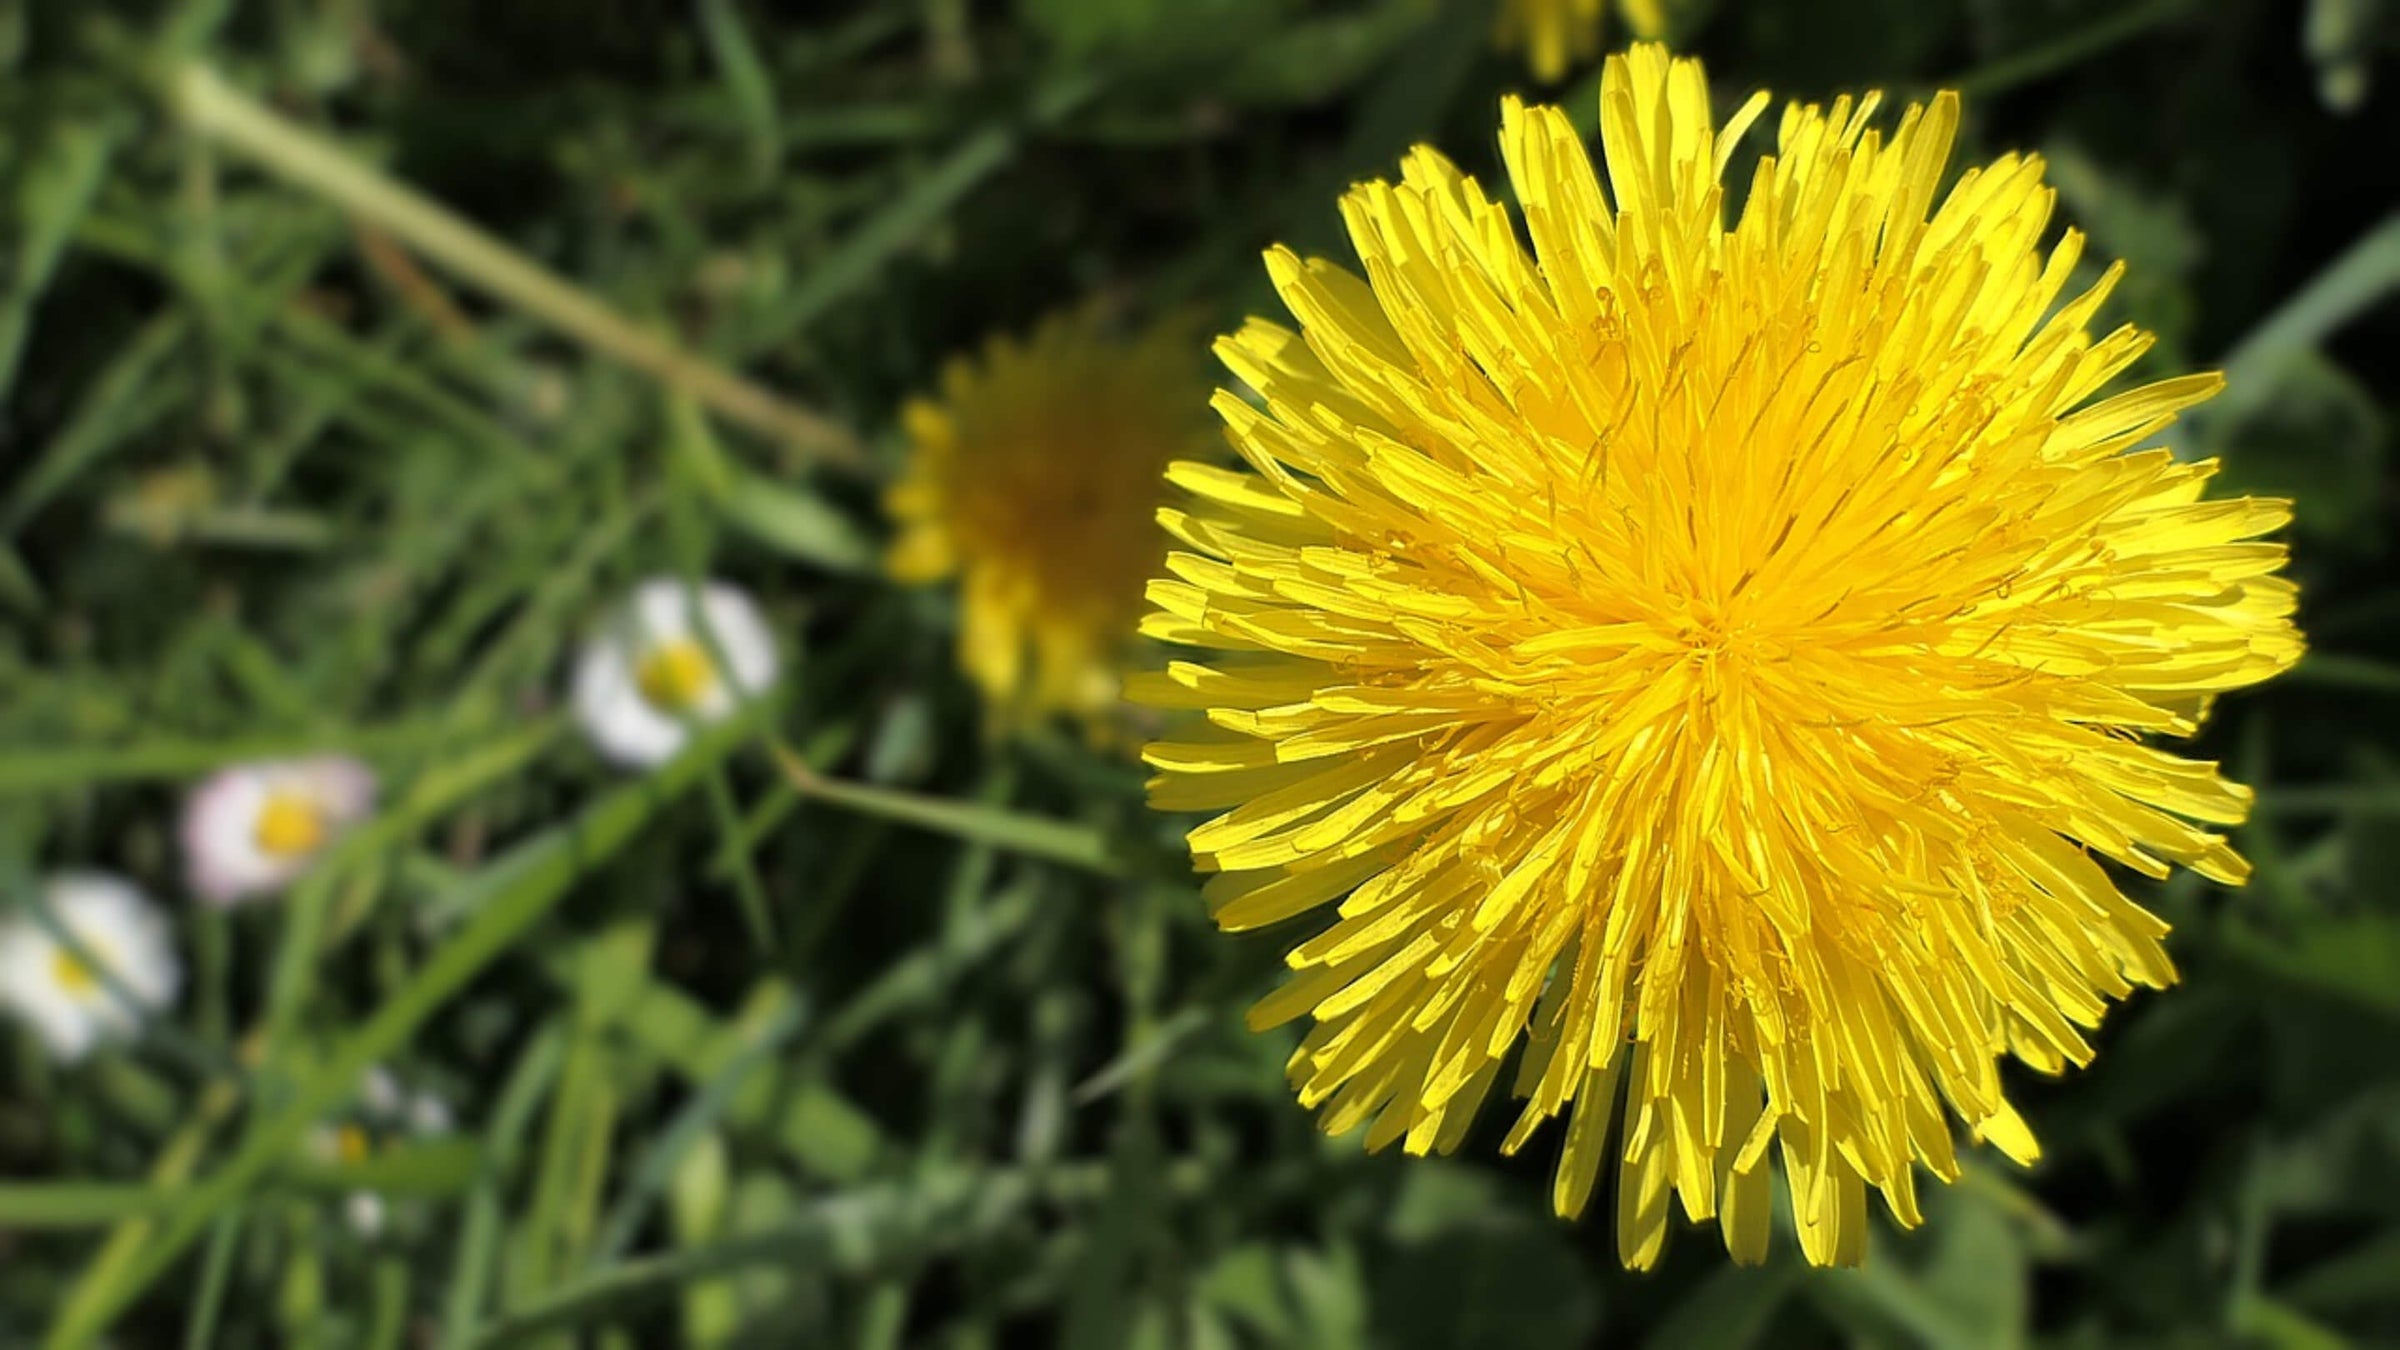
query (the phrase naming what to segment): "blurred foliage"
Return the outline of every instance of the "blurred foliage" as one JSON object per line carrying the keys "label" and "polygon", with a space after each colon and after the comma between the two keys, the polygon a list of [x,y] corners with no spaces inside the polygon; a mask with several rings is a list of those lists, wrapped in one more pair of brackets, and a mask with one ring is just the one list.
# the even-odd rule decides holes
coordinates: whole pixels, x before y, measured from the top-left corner
{"label": "blurred foliage", "polygon": [[[2262,798],[2240,841],[2260,872],[2239,894],[2180,878],[2140,893],[2175,922],[2186,984],[2113,1017],[2093,1070],[2017,1086],[2047,1152],[2028,1174],[1981,1156],[1915,1235],[1880,1228],[1863,1272],[1728,1269],[1713,1239],[1680,1241],[1650,1276],[1616,1271],[1607,1222],[1568,1227],[1547,1216],[1548,1142],[1504,1163],[1483,1128],[1455,1161],[1413,1161],[1319,1138],[1280,1080],[1288,1036],[1251,1037],[1238,1014],[1273,979],[1274,943],[1210,932],[1170,822],[1143,810],[1135,770],[1060,736],[992,746],[950,661],[950,606],[872,575],[896,407],[956,350],[1095,294],[1140,314],[1198,304],[1222,326],[1273,308],[1256,255],[1271,240],[1338,251],[1334,194],[1428,139],[1490,177],[1496,102],[1523,70],[1490,50],[1481,0],[916,0],[783,6],[748,0],[300,0],[185,4],[19,0],[0,16],[0,886],[70,863],[116,867],[170,901],[194,979],[178,1018],[134,1049],[61,1070],[12,1029],[0,1054],[0,1345],[67,1344],[106,1311],[123,1346],[1292,1346],[2400,1346],[2400,495],[2389,430],[2400,369],[2400,113],[2389,0],[1725,0],[1677,7],[1680,41],[1707,58],[1720,95],[1966,88],[1968,158],[2026,146],[2049,155],[2065,214],[2134,268],[2114,312],[2161,334],[2154,371],[2222,363],[2234,385],[2181,435],[2243,488],[2291,494],[2312,657],[2288,680],[2222,707],[2208,742]],[[381,232],[228,156],[163,113],[158,81],[197,59],[650,325],[862,430],[879,472],[813,470],[423,264]],[[660,571],[735,577],[762,596],[795,667],[773,704],[651,779],[620,787],[557,716],[561,653],[626,583]],[[386,777],[386,812],[285,903],[220,916],[182,900],[170,826],[181,785],[222,762],[324,746],[366,755]],[[468,1142],[311,1164],[297,1140],[378,1059],[453,1102]],[[846,801],[803,797],[761,739],[860,786]],[[371,1240],[343,1225],[341,1194],[385,1191],[392,1220]],[[743,893],[765,896],[770,942],[744,925]],[[1558,91],[1590,125],[1592,87]]]}

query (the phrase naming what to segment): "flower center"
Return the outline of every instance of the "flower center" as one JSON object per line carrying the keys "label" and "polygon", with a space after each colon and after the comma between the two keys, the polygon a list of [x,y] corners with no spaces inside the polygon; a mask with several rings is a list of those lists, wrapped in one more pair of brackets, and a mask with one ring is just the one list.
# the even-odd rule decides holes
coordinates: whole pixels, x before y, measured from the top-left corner
{"label": "flower center", "polygon": [[370,1140],[365,1130],[354,1124],[345,1124],[335,1131],[333,1151],[337,1160],[344,1164],[357,1164],[366,1160],[371,1150]]}
{"label": "flower center", "polygon": [[258,813],[253,833],[255,845],[270,857],[289,860],[314,852],[325,840],[328,822],[320,804],[309,793],[277,788],[270,792]]}
{"label": "flower center", "polygon": [[677,638],[652,646],[636,664],[635,681],[641,695],[652,705],[670,713],[691,713],[715,690],[718,678],[714,661],[700,643],[690,638]]}
{"label": "flower center", "polygon": [[52,956],[52,974],[59,987],[70,997],[80,1000],[90,998],[100,990],[100,979],[96,971],[70,951],[61,946]]}

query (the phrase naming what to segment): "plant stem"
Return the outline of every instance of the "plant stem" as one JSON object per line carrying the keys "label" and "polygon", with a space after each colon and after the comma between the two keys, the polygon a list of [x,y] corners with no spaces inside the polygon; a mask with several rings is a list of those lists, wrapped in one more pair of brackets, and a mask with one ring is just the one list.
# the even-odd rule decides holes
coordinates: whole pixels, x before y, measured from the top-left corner
{"label": "plant stem", "polygon": [[236,90],[205,65],[190,63],[171,70],[165,86],[171,106],[191,129],[247,156],[283,178],[324,197],[368,225],[607,356],[643,371],[737,424],[779,440],[825,463],[860,470],[865,462],[855,437],[846,428],[731,372],[633,322],[588,293],[418,192],[400,184]]}

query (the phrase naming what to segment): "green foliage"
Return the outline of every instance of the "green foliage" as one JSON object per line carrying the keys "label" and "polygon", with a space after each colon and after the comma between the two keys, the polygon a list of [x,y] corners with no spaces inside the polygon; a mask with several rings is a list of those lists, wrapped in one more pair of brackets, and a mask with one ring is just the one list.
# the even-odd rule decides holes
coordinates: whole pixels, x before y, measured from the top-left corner
{"label": "green foliage", "polygon": [[[2176,444],[2223,460],[2231,486],[2290,495],[2312,657],[2286,682],[2222,706],[2206,747],[2261,790],[2247,890],[2135,883],[2172,922],[2186,984],[2117,1013],[2088,1072],[2013,1083],[2046,1149],[2030,1173],[1979,1153],[1912,1234],[1880,1221],[1864,1271],[1806,1271],[1785,1234],[1764,1270],[1729,1268],[1712,1233],[1680,1231],[1658,1272],[1617,1270],[1605,1193],[1579,1227],[1548,1216],[1549,1138],[1504,1161],[1486,1121],[1456,1159],[1373,1158],[1318,1136],[1281,1076],[1290,1034],[1250,1035],[1239,1012],[1275,979],[1276,944],[1211,931],[1172,822],[1151,816],[1121,755],[1054,733],[995,743],[951,661],[952,606],[880,581],[878,493],[900,451],[897,409],[960,349],[1096,295],[1141,315],[1199,308],[1222,329],[1272,308],[1255,255],[1270,240],[1338,252],[1334,193],[1430,139],[1494,182],[1494,107],[1523,69],[1489,49],[1483,0],[877,0],[790,7],[753,0],[294,0],[279,4],[0,5],[0,902],[67,865],[124,871],[166,902],[191,978],[178,1008],[135,1045],[60,1067],[12,1023],[0,1040],[0,1346],[1006,1346],[1257,1348],[1558,1345],[2059,1347],[2400,1345],[2400,480],[2391,459],[2400,252],[2389,0],[1971,0],[1843,5],[1743,0],[1672,7],[1721,95],[1967,88],[1969,154],[2044,151],[2067,216],[2134,268],[2113,314],[2160,332],[2159,369],[2222,364],[2233,383]],[[580,635],[630,582],[659,573],[740,580],[783,635],[786,676],[771,696],[649,776],[610,771],[570,732],[560,691]],[[190,900],[172,831],[180,791],[218,765],[322,749],[363,755],[384,779],[383,808],[282,902],[221,914]],[[567,286],[565,311],[409,249],[376,215],[178,120],[176,73],[195,60],[372,171],[446,204]],[[459,1127],[341,1160],[310,1148],[375,1063],[448,1099]],[[576,314],[595,300],[694,365],[643,364]],[[809,408],[856,432],[863,454],[775,429]],[[370,1235],[347,1212],[371,1193],[386,1217]]]}

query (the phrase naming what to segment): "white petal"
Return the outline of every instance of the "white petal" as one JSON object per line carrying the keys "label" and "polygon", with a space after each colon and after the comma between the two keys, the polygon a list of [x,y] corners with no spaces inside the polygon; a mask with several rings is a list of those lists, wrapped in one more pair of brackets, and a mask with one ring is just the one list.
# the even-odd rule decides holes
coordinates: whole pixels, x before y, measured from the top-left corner
{"label": "white petal", "polygon": [[278,856],[261,849],[256,836],[260,815],[272,795],[295,792],[315,803],[325,822],[327,843],[373,812],[377,779],[365,763],[348,756],[328,755],[282,761],[264,761],[232,766],[203,781],[188,795],[181,832],[189,886],[207,902],[224,907],[285,889],[314,862],[314,855]]}
{"label": "white petal", "polygon": [[383,1198],[373,1192],[350,1192],[345,1201],[345,1213],[347,1221],[355,1233],[364,1238],[373,1239],[380,1236],[385,1227],[386,1209]]}
{"label": "white petal", "polygon": [[294,767],[336,831],[354,825],[372,815],[378,797],[378,779],[370,766],[355,757],[343,755],[324,755],[297,762]]}
{"label": "white petal", "polygon": [[0,1002],[31,1025],[61,1061],[80,1059],[101,1039],[125,1036],[134,1030],[141,1014],[171,1004],[181,982],[181,971],[162,918],[137,888],[122,879],[98,873],[68,873],[45,882],[42,899],[52,921],[64,928],[89,955],[103,963],[134,1004],[129,1008],[114,988],[74,989],[58,979],[60,945],[32,914],[17,915],[0,926]]}
{"label": "white petal", "polygon": [[408,1121],[411,1131],[421,1135],[446,1135],[455,1129],[455,1118],[447,1103],[431,1092],[421,1091],[412,1095],[408,1104]]}
{"label": "white petal", "polygon": [[203,781],[187,797],[181,831],[189,886],[205,901],[224,908],[285,885],[296,870],[263,852],[256,843],[257,820],[271,789],[255,765],[227,768]]}
{"label": "white petal", "polygon": [[367,1069],[361,1077],[358,1099],[362,1107],[371,1114],[386,1118],[397,1115],[402,1110],[402,1094],[400,1086],[388,1069],[378,1065]]}
{"label": "white petal", "polygon": [[670,759],[688,738],[684,724],[653,707],[638,691],[625,645],[613,635],[605,634],[586,645],[575,674],[573,700],[576,716],[597,749],[609,760],[629,767],[648,768]]}
{"label": "white petal", "polygon": [[[172,1003],[181,986],[182,972],[164,916],[140,890],[124,879],[98,873],[69,873],[53,878],[47,893],[52,912],[93,954],[105,960],[115,977],[135,998],[140,1012],[158,1011]],[[130,1023],[130,1014],[116,999],[106,1000],[118,1021]]]}
{"label": "white petal", "polygon": [[762,614],[747,594],[729,586],[711,583],[704,594],[704,617],[729,669],[725,672],[727,682],[746,696],[754,696],[768,689],[776,676],[779,663],[774,637]]}
{"label": "white petal", "polygon": [[690,738],[687,721],[655,706],[640,694],[634,671],[636,654],[662,643],[697,637],[723,655],[721,676],[690,713],[692,722],[716,721],[738,707],[739,697],[763,692],[774,680],[779,663],[773,636],[753,601],[738,588],[709,580],[692,587],[678,577],[652,577],[635,587],[617,614],[587,646],[575,672],[574,703],[579,720],[602,753],[619,764],[648,768],[674,756]]}

